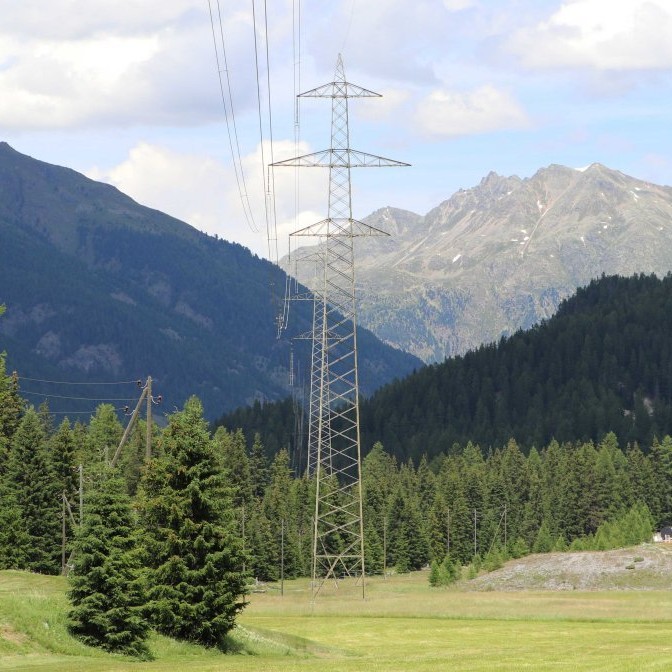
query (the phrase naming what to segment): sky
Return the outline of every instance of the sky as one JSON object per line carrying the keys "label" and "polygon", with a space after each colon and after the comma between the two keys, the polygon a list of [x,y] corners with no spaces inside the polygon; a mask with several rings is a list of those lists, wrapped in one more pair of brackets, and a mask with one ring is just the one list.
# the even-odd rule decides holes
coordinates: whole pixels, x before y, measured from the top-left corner
{"label": "sky", "polygon": [[35,158],[68,167],[115,186],[139,202],[177,217],[206,232],[247,246],[256,254],[274,259],[286,252],[290,233],[327,216],[328,170],[317,168],[266,168],[267,164],[330,147],[330,100],[295,98],[297,94],[333,80],[337,56],[342,54],[347,80],[383,96],[349,101],[350,143],[352,148],[409,163],[406,168],[353,169],[353,217],[360,219],[387,205],[425,214],[458,190],[473,187],[491,171],[525,178],[553,163],[579,168],[595,162],[657,184],[672,185],[672,0],[271,0],[129,0],[0,0],[0,140]]}

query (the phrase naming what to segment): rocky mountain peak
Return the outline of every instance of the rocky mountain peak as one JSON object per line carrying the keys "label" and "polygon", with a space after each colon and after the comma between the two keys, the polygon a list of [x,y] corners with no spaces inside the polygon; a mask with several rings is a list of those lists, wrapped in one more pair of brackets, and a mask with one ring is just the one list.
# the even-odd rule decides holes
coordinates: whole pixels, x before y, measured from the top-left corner
{"label": "rocky mountain peak", "polygon": [[[392,208],[377,211],[366,221],[393,234],[390,238],[363,240],[358,249],[359,321],[384,340],[432,362],[530,326],[554,313],[560,301],[600,274],[660,273],[672,270],[672,188],[649,184],[595,162],[581,170],[555,164],[542,168],[529,178],[488,173],[476,187],[460,190],[424,216],[412,215],[412,225],[401,225],[400,212]],[[391,217],[399,219],[391,227]]]}

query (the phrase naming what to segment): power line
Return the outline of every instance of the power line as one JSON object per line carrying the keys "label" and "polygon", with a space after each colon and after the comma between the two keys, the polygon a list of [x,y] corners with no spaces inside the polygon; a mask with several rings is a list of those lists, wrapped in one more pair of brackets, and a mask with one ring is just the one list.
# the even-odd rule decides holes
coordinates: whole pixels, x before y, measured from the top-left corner
{"label": "power line", "polygon": [[[264,0],[264,18],[265,40],[266,66],[267,94],[268,119],[269,127],[269,150],[270,156],[269,177],[269,191],[268,196],[270,199],[272,237],[269,233],[269,255],[272,261],[277,265],[279,260],[278,247],[277,224],[277,215],[275,193],[274,153],[273,122],[271,99],[270,66],[268,30],[268,23],[267,0]],[[271,249],[274,244],[275,250]]]}
{"label": "power line", "polygon": [[33,378],[22,376],[17,376],[17,380],[22,380],[34,382],[63,385],[92,385],[96,386],[101,385],[117,385],[136,384],[141,383],[140,379],[120,381],[91,382],[59,381]]}
{"label": "power line", "polygon": [[[241,155],[233,102],[231,83],[227,59],[220,4],[217,0],[217,8],[222,58],[227,81],[226,92],[222,76],[222,68],[220,62],[220,48],[218,44],[212,7],[211,0],[208,0],[208,4],[211,24],[220,91],[227,129],[229,144],[236,181],[244,215],[248,226],[255,233],[259,232],[249,199]],[[228,95],[228,107],[227,104],[227,91]]]}
{"label": "power line", "polygon": [[44,397],[46,398],[61,399],[85,401],[128,401],[133,399],[133,396],[118,398],[87,397],[67,396],[49,393],[21,390],[21,395],[25,394]]}

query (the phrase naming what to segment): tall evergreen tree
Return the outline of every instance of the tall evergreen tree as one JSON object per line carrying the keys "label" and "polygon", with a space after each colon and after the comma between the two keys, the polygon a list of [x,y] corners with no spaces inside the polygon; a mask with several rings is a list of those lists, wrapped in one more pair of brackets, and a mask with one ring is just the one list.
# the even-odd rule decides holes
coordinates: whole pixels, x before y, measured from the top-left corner
{"label": "tall evergreen tree", "polygon": [[74,546],[74,571],[70,575],[70,587],[69,595],[72,605],[69,615],[68,628],[73,635],[88,645],[99,647],[111,652],[125,654],[147,659],[150,655],[146,642],[150,627],[142,614],[144,599],[141,577],[141,561],[137,546],[131,505],[123,478],[109,473],[103,473],[98,476],[96,485],[87,495],[82,526],[78,529]]}
{"label": "tall evergreen tree", "polygon": [[[6,375],[5,353],[0,352],[0,476],[4,472],[9,453],[12,438],[19,424],[21,415],[25,407],[25,403],[19,394],[18,378],[14,375],[10,376]],[[2,313],[2,306],[0,306],[0,316]]]}
{"label": "tall evergreen tree", "polygon": [[124,429],[117,417],[114,407],[110,404],[100,404],[90,422],[88,432],[88,453],[84,458],[84,463],[109,463],[114,454],[123,434]]}
{"label": "tall evergreen tree", "polygon": [[23,417],[19,426],[13,437],[10,457],[5,477],[9,488],[21,513],[27,543],[24,552],[26,560],[26,568],[38,572],[55,574],[59,572],[61,565],[61,512],[62,492],[51,461],[42,423],[35,409],[31,406]]}
{"label": "tall evergreen tree", "polygon": [[296,523],[292,502],[292,474],[289,466],[290,462],[289,454],[286,449],[282,449],[277,454],[271,467],[271,479],[266,491],[264,502],[264,508],[275,540],[276,554],[279,559],[282,553],[285,576],[297,576],[301,562],[297,556],[298,545]]}
{"label": "tall evergreen tree", "polygon": [[245,438],[241,430],[229,434],[223,426],[219,426],[213,437],[217,452],[229,476],[230,482],[234,489],[234,507],[242,507],[250,504],[253,496],[253,485],[250,464],[250,460],[247,455]]}
{"label": "tall evergreen tree", "polygon": [[249,464],[253,490],[253,495],[259,499],[263,498],[265,489],[269,482],[269,467],[264,447],[262,443],[260,434],[256,432],[254,439],[250,455]]}
{"label": "tall evergreen tree", "polygon": [[226,635],[235,623],[235,618],[245,605],[244,555],[232,504],[233,495],[209,434],[200,401],[193,396],[186,402],[183,411],[172,414],[160,440],[161,456],[150,462],[144,474],[139,497],[139,510],[144,531],[146,558],[150,568],[148,575],[148,611],[156,628],[167,635],[222,649],[226,649]]}

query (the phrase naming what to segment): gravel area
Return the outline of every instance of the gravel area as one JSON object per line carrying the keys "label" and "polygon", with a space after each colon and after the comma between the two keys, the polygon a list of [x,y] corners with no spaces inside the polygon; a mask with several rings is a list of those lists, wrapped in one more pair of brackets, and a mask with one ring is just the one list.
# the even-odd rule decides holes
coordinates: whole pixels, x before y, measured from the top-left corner
{"label": "gravel area", "polygon": [[491,590],[504,591],[545,590],[672,590],[672,544],[643,544],[639,546],[611,551],[593,552],[589,551],[560,553],[538,554],[507,562],[501,569],[485,574],[465,583],[464,589],[479,591]]}

